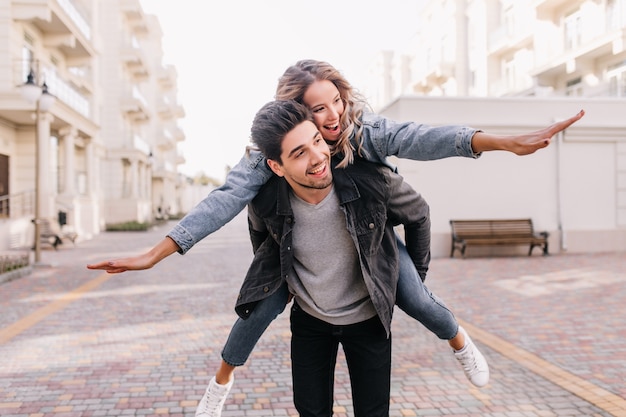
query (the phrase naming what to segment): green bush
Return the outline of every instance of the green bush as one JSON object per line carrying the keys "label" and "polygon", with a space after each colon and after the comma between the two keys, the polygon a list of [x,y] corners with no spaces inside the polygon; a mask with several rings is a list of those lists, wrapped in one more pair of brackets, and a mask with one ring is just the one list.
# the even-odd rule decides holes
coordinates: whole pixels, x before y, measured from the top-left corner
{"label": "green bush", "polygon": [[149,229],[151,225],[150,223],[146,222],[128,221],[130,222],[126,222],[111,224],[106,224],[106,231],[145,231]]}
{"label": "green bush", "polygon": [[28,254],[17,254],[15,255],[10,255],[0,256],[0,274],[6,273],[20,269],[29,266],[30,262]]}
{"label": "green bush", "polygon": [[186,213],[180,212],[175,214],[171,214],[168,216],[168,220],[180,220],[184,217]]}

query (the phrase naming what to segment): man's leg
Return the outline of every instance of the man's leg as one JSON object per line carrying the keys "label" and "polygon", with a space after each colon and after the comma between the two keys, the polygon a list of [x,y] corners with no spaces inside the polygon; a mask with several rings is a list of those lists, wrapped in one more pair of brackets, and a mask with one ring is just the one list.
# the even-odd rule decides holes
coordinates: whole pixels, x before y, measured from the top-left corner
{"label": "man's leg", "polygon": [[334,326],[341,327],[341,333],[339,337],[345,353],[351,381],[354,412],[355,417],[389,417],[390,391],[391,356],[391,337],[387,338],[386,331],[377,316],[364,322],[347,326]]}
{"label": "man's leg", "polygon": [[338,346],[338,342],[331,334],[332,325],[309,315],[300,309],[298,305],[294,302],[291,313],[291,329],[292,333],[291,352],[294,404],[301,417],[332,417],[334,375]]}

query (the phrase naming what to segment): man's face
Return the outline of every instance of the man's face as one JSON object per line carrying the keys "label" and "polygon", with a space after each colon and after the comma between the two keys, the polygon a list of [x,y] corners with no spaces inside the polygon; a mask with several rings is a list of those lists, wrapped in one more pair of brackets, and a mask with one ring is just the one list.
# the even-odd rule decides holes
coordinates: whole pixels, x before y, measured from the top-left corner
{"label": "man's face", "polygon": [[329,193],[332,182],[332,176],[330,162],[330,151],[322,136],[314,124],[308,120],[298,125],[288,133],[283,140],[281,148],[281,164],[273,160],[268,161],[271,168],[276,174],[285,178],[292,188],[297,196],[310,203],[315,204],[322,200]]}

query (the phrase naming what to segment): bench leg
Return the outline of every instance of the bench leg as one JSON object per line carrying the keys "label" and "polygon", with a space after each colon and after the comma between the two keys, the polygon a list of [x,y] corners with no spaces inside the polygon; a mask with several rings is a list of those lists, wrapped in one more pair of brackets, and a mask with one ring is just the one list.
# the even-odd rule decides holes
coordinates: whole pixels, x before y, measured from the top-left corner
{"label": "bench leg", "polygon": [[463,258],[466,256],[464,255],[465,249],[465,244],[460,245],[460,246],[456,244],[453,241],[450,254],[451,259],[452,257],[453,259],[455,250],[459,250]]}
{"label": "bench leg", "polygon": [[539,246],[541,248],[542,246],[542,252],[544,256],[549,255],[548,250],[548,245],[547,241],[545,244],[531,244],[530,247],[528,254],[530,257],[535,246]]}

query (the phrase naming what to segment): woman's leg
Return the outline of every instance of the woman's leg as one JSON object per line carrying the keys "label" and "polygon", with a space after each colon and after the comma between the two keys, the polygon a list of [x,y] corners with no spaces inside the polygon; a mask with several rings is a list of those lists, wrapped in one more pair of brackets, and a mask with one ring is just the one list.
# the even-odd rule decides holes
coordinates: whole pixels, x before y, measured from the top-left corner
{"label": "woman's leg", "polygon": [[285,283],[274,294],[259,302],[247,320],[238,319],[233,326],[222,352],[222,362],[215,376],[210,382],[208,387],[196,410],[196,417],[221,417],[221,411],[234,381],[234,371],[237,366],[241,366],[246,362],[254,347],[268,326],[284,309],[289,297],[288,287]]}
{"label": "woman's leg", "polygon": [[460,328],[453,314],[438,297],[431,293],[421,280],[403,242],[398,241],[398,245],[400,260],[400,269],[396,297],[396,304],[407,314],[421,323],[429,330],[443,340],[447,340],[449,345],[454,349],[455,356],[461,365],[467,378],[476,386],[481,387],[487,384],[489,380],[489,369],[485,358],[464,330]]}
{"label": "woman's leg", "polygon": [[270,323],[283,311],[288,299],[289,294],[286,283],[276,291],[276,292],[266,299],[259,302],[246,321],[238,317],[232,328],[226,343],[222,351],[222,360],[215,377],[218,384],[226,384],[232,380],[235,368],[242,365],[246,362],[254,347]]}
{"label": "woman's leg", "polygon": [[272,295],[258,303],[248,318],[245,320],[238,318],[232,328],[222,352],[222,359],[228,364],[235,367],[243,365],[247,360],[257,342],[269,325],[284,309],[289,297],[289,292],[286,282]]}
{"label": "woman's leg", "polygon": [[396,304],[407,314],[421,323],[438,337],[443,340],[449,340],[454,338],[458,332],[458,324],[453,314],[440,299],[429,291],[418,274],[415,265],[410,257],[404,244],[398,238],[399,260],[399,277],[396,295]]}

